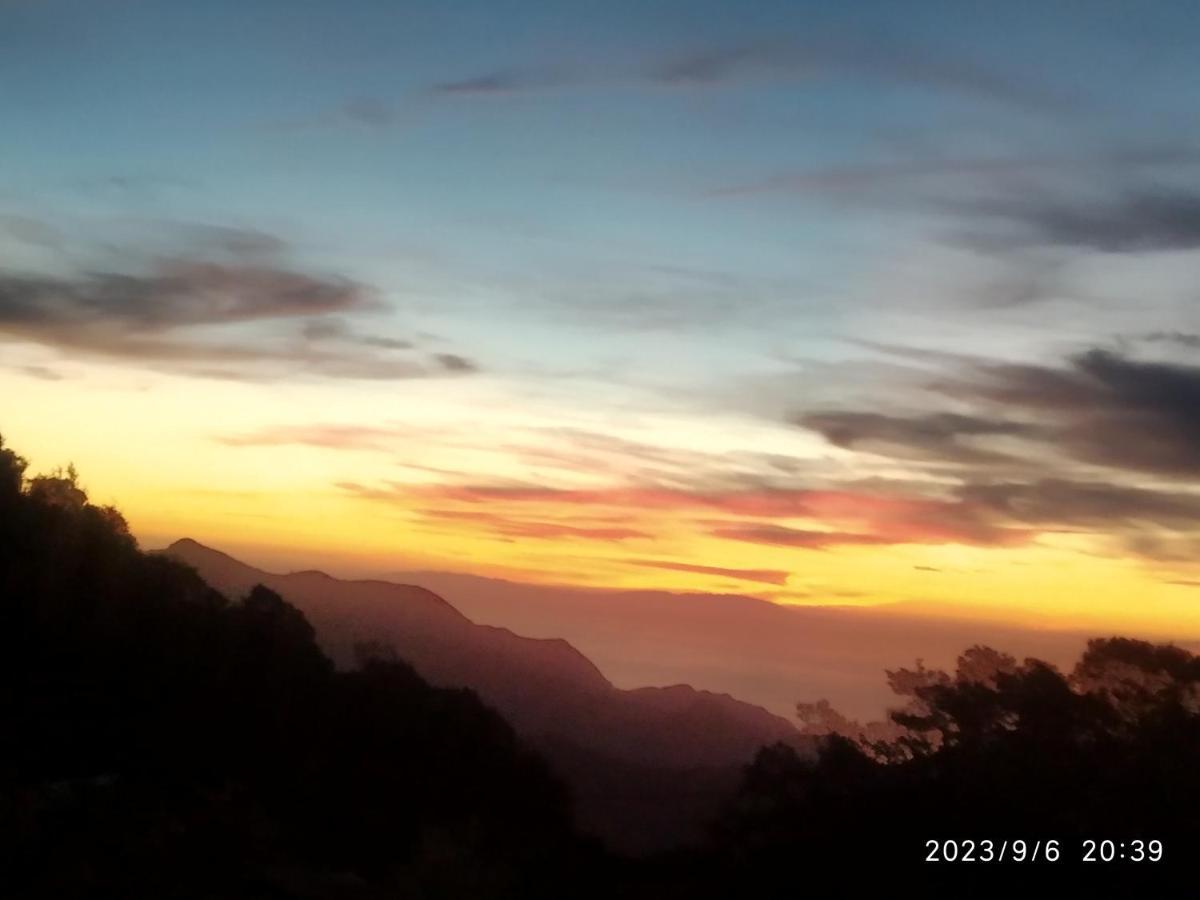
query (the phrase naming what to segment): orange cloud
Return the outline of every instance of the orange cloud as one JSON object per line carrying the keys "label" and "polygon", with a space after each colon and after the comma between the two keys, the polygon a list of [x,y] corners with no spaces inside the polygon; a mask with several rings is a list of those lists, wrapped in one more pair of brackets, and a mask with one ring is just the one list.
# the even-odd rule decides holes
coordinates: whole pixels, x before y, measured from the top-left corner
{"label": "orange cloud", "polygon": [[763,488],[735,491],[706,491],[651,487],[618,487],[591,489],[567,489],[532,486],[414,485],[388,482],[381,488],[344,482],[337,486],[361,498],[409,505],[414,502],[468,506],[564,508],[575,517],[580,506],[625,510],[631,515],[647,512],[705,510],[758,519],[807,519],[837,527],[837,531],[761,527],[753,523],[720,522],[712,532],[714,536],[766,544],[813,547],[856,544],[955,543],[985,546],[1008,546],[1028,542],[1038,533],[1035,529],[1002,525],[992,508],[968,499],[937,499],[852,491]]}

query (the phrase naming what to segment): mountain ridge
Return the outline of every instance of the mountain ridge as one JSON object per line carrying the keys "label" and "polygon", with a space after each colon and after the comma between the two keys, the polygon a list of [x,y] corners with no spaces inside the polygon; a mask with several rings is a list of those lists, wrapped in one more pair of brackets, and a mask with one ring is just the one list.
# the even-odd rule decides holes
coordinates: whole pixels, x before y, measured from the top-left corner
{"label": "mountain ridge", "polygon": [[[312,569],[282,574],[262,571],[218,550],[185,537],[160,552],[193,566],[213,587],[227,595],[238,595],[259,582],[280,593],[310,618],[324,647],[340,666],[353,662],[356,645],[371,642],[391,643],[397,653],[436,685],[471,687],[506,715],[518,730],[533,738],[551,737],[638,762],[681,767],[735,765],[748,761],[757,747],[780,740],[802,744],[793,724],[765,709],[723,693],[700,690],[684,683],[624,690],[616,687],[591,660],[563,638],[528,638],[501,626],[476,624],[445,599],[421,586],[378,580],[343,580]],[[671,727],[655,719],[671,720]]]}

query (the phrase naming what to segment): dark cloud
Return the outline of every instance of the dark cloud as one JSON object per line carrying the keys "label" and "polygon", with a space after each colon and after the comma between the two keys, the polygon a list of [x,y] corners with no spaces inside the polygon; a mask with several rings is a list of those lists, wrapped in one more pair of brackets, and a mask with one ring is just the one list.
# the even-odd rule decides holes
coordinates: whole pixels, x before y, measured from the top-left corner
{"label": "dark cloud", "polygon": [[1181,332],[1177,331],[1165,332],[1160,331],[1147,334],[1142,336],[1142,340],[1151,343],[1169,343],[1189,349],[1200,349],[1200,334]]}
{"label": "dark cloud", "polygon": [[1200,367],[1170,363],[1133,360],[1107,350],[1095,349],[1072,359],[1069,368],[1030,366],[996,366],[983,369],[988,379],[982,384],[951,386],[950,390],[1026,410],[1052,415],[1053,442],[1062,450],[1082,461],[1155,473],[1180,475],[1200,473]]}
{"label": "dark cloud", "polygon": [[1200,193],[1179,188],[1171,190],[1131,190],[1087,200],[1065,200],[1053,197],[998,198],[960,206],[963,212],[976,216],[982,223],[997,222],[1010,228],[1012,233],[1001,236],[1037,245],[1076,248],[1109,253],[1192,250],[1200,247]]}
{"label": "dark cloud", "polygon": [[[0,271],[0,336],[37,343],[67,352],[135,361],[155,368],[202,376],[251,380],[303,373],[339,378],[380,379],[423,377],[438,373],[412,360],[371,352],[372,348],[399,350],[401,342],[388,338],[358,336],[348,330],[336,347],[302,333],[300,340],[278,331],[278,323],[299,318],[376,313],[387,309],[363,286],[344,278],[320,276],[273,266],[178,260],[156,263],[137,273],[90,273],[71,278],[22,275]],[[275,244],[254,237],[247,246],[242,232],[230,232],[221,239],[254,253]],[[465,359],[455,372],[472,371]],[[439,359],[441,372],[450,367]]]}
{"label": "dark cloud", "polygon": [[[793,420],[824,435],[833,444],[901,459],[943,479],[945,462],[954,462],[961,484],[948,489],[943,481],[912,486],[893,514],[874,515],[866,535],[919,543],[932,522],[964,542],[1002,543],[1018,536],[1060,531],[1107,535],[1134,555],[1168,564],[1200,559],[1200,494],[1195,489],[1200,467],[1200,367],[1132,358],[1110,350],[1095,349],[1069,358],[1063,365],[995,364],[959,359],[944,359],[957,373],[926,385],[976,411],[969,415],[936,412],[906,417],[866,411],[812,412]],[[832,542],[822,532],[742,525],[721,527],[719,537],[817,548]],[[1009,438],[1003,455],[991,447],[967,442]],[[935,490],[948,499],[921,502],[918,496]],[[1103,467],[1112,473],[1110,480],[1096,475]]]}
{"label": "dark cloud", "polygon": [[129,334],[159,332],[180,327],[223,324],[371,308],[376,305],[357,284],[339,279],[327,279],[276,269],[178,261],[161,266],[152,273],[135,275],[103,273],[86,275],[74,280],[0,275],[0,328],[31,333],[100,330]]}
{"label": "dark cloud", "polygon": [[[980,411],[970,415],[931,413],[908,417],[858,410],[809,412],[792,417],[795,423],[819,432],[835,445],[911,460],[944,461],[983,467],[1016,460],[1016,449],[1010,441],[1005,454],[968,442],[1002,437],[1019,438],[1027,449],[1054,450],[1074,461],[1168,476],[1194,475],[1200,471],[1200,367],[1170,362],[1137,360],[1106,349],[1094,349],[1070,358],[1065,365],[999,364],[957,360],[960,371],[924,385]],[[1045,454],[1030,454],[1031,461]]]}
{"label": "dark cloud", "polygon": [[511,95],[557,88],[570,84],[575,80],[567,71],[557,68],[518,68],[514,67],[487,72],[461,79],[434,84],[429,89],[430,94],[448,97],[482,97]]}
{"label": "dark cloud", "polygon": [[469,373],[478,371],[478,366],[472,361],[460,355],[451,353],[438,353],[433,357],[443,369],[449,372],[458,373]]}
{"label": "dark cloud", "polygon": [[1012,461],[1011,455],[971,444],[970,439],[994,437],[1021,437],[1038,435],[1040,427],[1025,423],[948,413],[936,413],[908,418],[869,412],[822,412],[798,416],[795,423],[821,434],[831,443],[843,448],[940,461],[975,464],[989,462]]}
{"label": "dark cloud", "polygon": [[343,319],[314,319],[304,324],[301,334],[310,341],[338,341],[383,349],[400,350],[413,349],[413,341],[377,335],[369,335],[358,333]]}
{"label": "dark cloud", "polygon": [[1200,527],[1200,494],[1148,489],[1101,482],[1086,482],[1058,479],[1042,479],[1031,483],[972,483],[961,487],[958,494],[964,501],[1010,520],[1039,525],[1109,528],[1119,525],[1152,525],[1176,530]]}

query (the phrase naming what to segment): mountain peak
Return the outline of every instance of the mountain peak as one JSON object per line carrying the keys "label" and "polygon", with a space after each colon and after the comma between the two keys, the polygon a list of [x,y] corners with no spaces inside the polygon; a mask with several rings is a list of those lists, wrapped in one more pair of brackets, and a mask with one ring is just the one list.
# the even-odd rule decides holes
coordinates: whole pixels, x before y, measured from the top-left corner
{"label": "mountain peak", "polygon": [[199,542],[189,537],[185,537],[175,541],[162,551],[173,555],[182,554],[202,554],[225,559],[236,562],[234,558],[220,551]]}

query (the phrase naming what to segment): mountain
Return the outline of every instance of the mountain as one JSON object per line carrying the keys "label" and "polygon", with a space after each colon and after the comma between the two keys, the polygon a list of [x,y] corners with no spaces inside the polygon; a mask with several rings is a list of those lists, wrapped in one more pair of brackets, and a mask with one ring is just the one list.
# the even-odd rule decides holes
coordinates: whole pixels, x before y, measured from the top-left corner
{"label": "mountain", "polygon": [[5,898],[158,897],[179,900],[379,900],[398,897],[557,898],[568,883],[573,897],[610,897],[619,892],[605,887],[608,852],[577,832],[568,786],[500,714],[471,691],[432,686],[403,661],[374,658],[350,670],[339,670],[318,646],[314,630],[301,612],[263,585],[231,603],[184,563],[140,551],[119,511],[89,503],[73,472],[24,478],[25,461],[0,443],[0,723],[0,892]]}
{"label": "mountain", "polygon": [[[299,609],[314,626],[321,646],[340,666],[350,666],[364,645],[389,648],[434,686],[471,688],[550,758],[574,786],[583,823],[632,849],[674,841],[693,831],[714,808],[735,774],[762,746],[782,741],[804,749],[809,744],[786,719],[732,697],[681,685],[623,690],[614,686],[590,661],[564,640],[524,638],[505,628],[476,624],[436,594],[420,587],[374,580],[344,581],[313,570],[280,575],[263,571],[186,538],[162,552],[193,567],[210,585],[230,597],[241,596],[258,583],[267,586]],[[617,817],[611,816],[613,791],[629,793]],[[596,760],[610,761],[626,774],[617,784],[603,776],[614,769]]]}
{"label": "mountain", "polygon": [[909,603],[884,606],[786,606],[743,595],[579,587],[559,584],[529,584],[463,573],[408,571],[395,573],[395,579],[422,585],[445,598],[475,622],[505,626],[530,637],[556,636],[568,640],[620,687],[681,682],[710,691],[729,694],[790,718],[797,702],[827,699],[841,712],[864,721],[881,718],[896,701],[882,672],[911,665],[919,657],[928,665],[952,668],[961,649],[979,643],[1002,647],[1020,657],[1033,656],[1066,666],[1079,656],[1087,637],[1085,633],[931,614]]}

